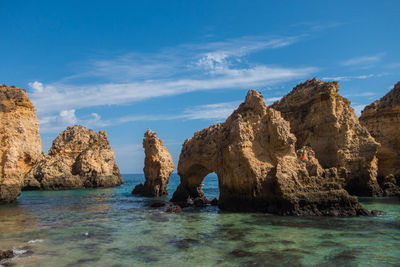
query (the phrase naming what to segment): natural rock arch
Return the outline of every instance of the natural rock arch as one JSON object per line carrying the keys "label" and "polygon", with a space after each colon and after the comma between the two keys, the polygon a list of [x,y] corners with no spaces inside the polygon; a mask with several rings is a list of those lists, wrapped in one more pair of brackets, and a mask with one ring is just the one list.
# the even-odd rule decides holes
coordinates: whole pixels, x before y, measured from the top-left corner
{"label": "natural rock arch", "polygon": [[183,203],[200,198],[204,198],[201,184],[206,175],[212,172],[217,173],[220,193],[219,205],[222,209],[247,211],[255,210],[287,215],[339,215],[346,216],[367,213],[360,205],[356,198],[351,196],[333,181],[323,177],[311,176],[307,170],[307,165],[298,158],[295,149],[296,138],[290,131],[290,124],[281,117],[279,112],[266,106],[260,93],[252,90],[247,93],[245,102],[240,105],[224,123],[214,125],[195,133],[191,139],[187,139],[183,144],[178,165],[178,173],[182,181],[173,196],[172,201]]}

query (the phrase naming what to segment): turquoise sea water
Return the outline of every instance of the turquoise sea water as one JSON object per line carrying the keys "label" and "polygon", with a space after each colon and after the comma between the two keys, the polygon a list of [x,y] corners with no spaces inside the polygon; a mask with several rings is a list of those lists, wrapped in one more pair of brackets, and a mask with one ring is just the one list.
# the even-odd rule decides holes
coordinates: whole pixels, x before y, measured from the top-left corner
{"label": "turquoise sea water", "polygon": [[[384,210],[388,215],[377,217],[336,218],[303,218],[274,216],[257,213],[238,213],[224,212],[213,206],[189,210],[185,212],[174,214],[165,213],[160,209],[148,207],[155,199],[130,195],[133,186],[144,181],[143,175],[123,175],[125,184],[116,188],[61,191],[25,191],[19,198],[17,203],[0,206],[0,249],[13,248],[19,255],[12,260],[0,262],[5,265],[28,266],[274,266],[278,265],[303,266],[400,266],[400,201],[396,198],[383,198],[379,199],[367,198],[361,200],[365,208]],[[208,198],[212,198],[218,195],[217,176],[211,175],[204,180],[204,190]],[[169,188],[170,196],[161,198],[167,200],[174,191],[179,181],[178,175],[172,175]]]}

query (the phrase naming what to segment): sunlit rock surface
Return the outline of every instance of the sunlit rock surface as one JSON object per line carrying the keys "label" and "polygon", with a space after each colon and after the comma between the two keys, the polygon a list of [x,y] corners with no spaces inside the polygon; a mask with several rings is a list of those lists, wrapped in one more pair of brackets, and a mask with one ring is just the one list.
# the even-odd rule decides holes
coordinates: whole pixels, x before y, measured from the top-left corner
{"label": "sunlit rock surface", "polygon": [[48,155],[44,155],[40,161],[36,164],[28,174],[25,180],[24,189],[42,189],[47,190],[84,188],[93,187],[109,187],[123,184],[118,167],[115,161],[114,153],[108,141],[106,132],[102,130],[96,133],[92,130],[77,125],[68,128],[59,135],[53,142]]}
{"label": "sunlit rock surface", "polygon": [[380,99],[365,107],[361,114],[360,121],[362,125],[366,127],[371,134],[381,145],[378,151],[378,175],[380,183],[384,191],[385,195],[400,195],[400,132],[400,82],[398,82],[390,92]]}
{"label": "sunlit rock surface", "polygon": [[310,215],[351,216],[369,213],[361,207],[356,198],[351,196],[333,179],[325,179],[319,171],[323,167],[317,166],[315,171],[308,170],[307,165],[295,152],[296,137],[290,132],[290,123],[281,117],[280,112],[266,106],[260,93],[252,90],[247,93],[245,102],[240,105],[224,122],[196,132],[192,138],[185,141],[182,147],[178,167],[181,182],[173,196],[172,201],[183,204],[205,198],[202,189],[202,181],[208,173],[215,172],[218,176],[220,196],[218,204],[221,209],[240,211],[259,211],[285,215]]}
{"label": "sunlit rock surface", "polygon": [[163,195],[168,194],[168,185],[170,176],[173,171],[175,167],[171,156],[168,150],[164,145],[162,140],[157,137],[156,133],[150,130],[147,130],[144,135],[143,146],[145,154],[144,169],[143,169],[146,181],[145,181],[144,185],[142,184],[137,185],[132,192],[134,194],[139,194],[145,196],[157,197]]}
{"label": "sunlit rock surface", "polygon": [[310,146],[315,152],[316,157],[320,163],[325,168],[336,167],[345,177],[343,186],[347,189],[349,193],[360,196],[375,196],[383,194],[377,182],[377,160],[376,155],[379,145],[364,127],[360,124],[354,111],[350,105],[350,101],[338,94],[339,86],[338,82],[323,82],[314,78],[307,81],[294,87],[292,91],[280,100],[274,103],[271,107],[280,111],[283,118],[290,122],[291,131],[297,138],[296,148],[300,148],[304,146]]}
{"label": "sunlit rock surface", "polygon": [[0,203],[14,202],[20,193],[24,178],[26,174],[32,167],[35,162],[41,155],[42,147],[39,132],[39,124],[34,111],[34,106],[29,99],[28,95],[24,89],[16,88],[12,86],[0,85],[0,138],[1,142],[0,151]]}

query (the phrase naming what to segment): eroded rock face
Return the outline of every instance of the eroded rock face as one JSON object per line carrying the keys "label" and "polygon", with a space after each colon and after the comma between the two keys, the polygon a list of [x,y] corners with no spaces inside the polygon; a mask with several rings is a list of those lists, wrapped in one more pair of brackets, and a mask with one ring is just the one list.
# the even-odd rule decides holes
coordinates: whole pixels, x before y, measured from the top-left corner
{"label": "eroded rock face", "polygon": [[108,142],[106,131],[95,132],[82,126],[72,126],[63,131],[53,142],[48,155],[44,155],[34,166],[28,174],[25,180],[24,189],[42,189],[46,190],[69,189],[97,187],[106,187],[117,186],[123,183],[121,177],[118,167],[115,161],[114,153]]}
{"label": "eroded rock face", "polygon": [[366,127],[371,134],[381,145],[378,151],[378,175],[380,183],[384,191],[385,195],[400,195],[400,136],[399,132],[400,128],[400,82],[398,82],[390,92],[380,99],[365,107],[361,114],[360,121],[361,124]]}
{"label": "eroded rock face", "polygon": [[144,185],[141,184],[136,186],[132,193],[135,194],[139,194],[144,196],[157,197],[163,195],[168,194],[168,188],[169,178],[175,167],[171,156],[167,149],[164,145],[162,140],[157,137],[155,132],[148,129],[144,135],[143,143],[143,147],[145,152],[144,173],[146,181]]}
{"label": "eroded rock face", "polygon": [[15,201],[21,191],[24,177],[32,167],[34,163],[41,155],[42,147],[39,132],[39,124],[34,111],[34,106],[30,101],[28,95],[25,90],[19,88],[11,87],[4,85],[0,85],[0,138],[1,142],[0,151],[0,203],[6,203]]}
{"label": "eroded rock face", "polygon": [[[351,196],[335,182],[320,176],[319,169],[323,170],[320,166],[310,173],[305,162],[297,156],[295,149],[296,138],[290,131],[290,124],[280,116],[280,112],[266,106],[260,93],[252,90],[247,93],[245,102],[240,105],[224,123],[214,125],[195,133],[191,139],[187,139],[183,144],[178,166],[178,171],[181,181],[171,201],[179,203],[192,202],[197,199],[205,198],[202,189],[202,181],[208,173],[215,172],[218,176],[220,196],[218,202],[219,208],[238,211],[259,211],[285,215],[315,215],[350,216],[369,213],[361,207],[356,198]],[[311,166],[315,159],[311,159],[309,165]]]}
{"label": "eroded rock face", "polygon": [[343,185],[349,193],[360,196],[380,196],[382,192],[377,182],[377,160],[376,155],[379,145],[364,127],[360,124],[354,111],[350,105],[350,101],[338,94],[339,86],[337,82],[323,82],[314,78],[296,86],[291,92],[280,100],[274,103],[271,107],[280,111],[283,118],[290,122],[291,131],[297,138],[296,148],[300,148],[304,146],[310,146],[315,152],[316,157],[320,163],[325,168],[335,167],[345,173],[345,181]]}

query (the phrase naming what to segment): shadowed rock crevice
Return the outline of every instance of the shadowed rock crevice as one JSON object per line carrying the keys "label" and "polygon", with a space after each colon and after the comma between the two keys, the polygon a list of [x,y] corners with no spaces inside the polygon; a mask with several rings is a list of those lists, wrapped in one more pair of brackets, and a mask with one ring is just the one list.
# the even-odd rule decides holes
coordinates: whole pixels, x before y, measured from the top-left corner
{"label": "shadowed rock crevice", "polygon": [[[333,179],[326,179],[318,174],[310,175],[305,162],[297,156],[295,149],[296,138],[290,131],[290,124],[282,118],[279,112],[266,106],[260,93],[252,90],[247,93],[246,100],[228,118],[224,123],[214,125],[195,133],[191,139],[187,139],[183,144],[178,166],[178,173],[182,181],[170,201],[184,204],[197,199],[205,198],[202,189],[202,181],[208,173],[215,172],[218,177],[220,196],[218,204],[221,209],[240,211],[259,211],[287,215],[318,215],[343,216],[366,215],[367,211],[361,207],[356,198],[351,196],[337,184],[337,176]],[[314,158],[320,169],[324,172],[318,161]]]}
{"label": "shadowed rock crevice", "polygon": [[290,122],[291,131],[297,138],[296,149],[309,145],[315,152],[316,157],[324,168],[336,168],[343,174],[345,179],[343,185],[349,193],[360,196],[380,196],[382,192],[376,180],[377,172],[377,160],[376,155],[379,145],[364,127],[360,124],[354,111],[350,105],[350,101],[338,94],[339,86],[338,82],[323,82],[314,78],[296,86],[291,92],[275,103],[271,107],[280,111],[283,118]]}
{"label": "shadowed rock crevice", "polygon": [[66,129],[54,140],[48,155],[44,155],[34,166],[25,178],[24,189],[40,189],[47,190],[70,189],[97,187],[106,187],[117,186],[123,183],[118,167],[115,161],[114,153],[108,141],[106,132],[103,130],[96,133],[92,130],[86,128],[82,126],[75,125]]}
{"label": "shadowed rock crevice", "polygon": [[168,185],[170,176],[173,171],[175,167],[168,149],[164,146],[163,141],[159,139],[156,135],[156,133],[148,129],[144,135],[143,143],[143,147],[145,152],[144,169],[143,169],[146,180],[144,184],[139,184],[133,189],[132,194],[139,194],[143,196],[153,197],[157,197],[163,195],[168,194]]}

